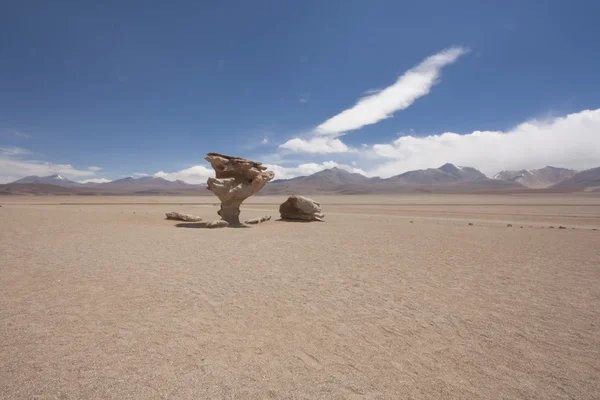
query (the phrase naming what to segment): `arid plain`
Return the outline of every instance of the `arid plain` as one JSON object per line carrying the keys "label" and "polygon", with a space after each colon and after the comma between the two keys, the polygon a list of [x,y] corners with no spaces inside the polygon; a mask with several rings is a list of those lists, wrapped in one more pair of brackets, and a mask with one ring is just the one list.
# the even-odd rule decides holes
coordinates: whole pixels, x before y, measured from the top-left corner
{"label": "arid plain", "polygon": [[201,224],[165,220],[165,212],[176,211],[202,216],[206,221],[217,219],[218,199],[209,197],[8,196],[0,198],[0,397],[8,399],[198,399],[203,398],[382,399],[597,399],[600,392],[600,195],[586,194],[331,196],[311,196],[322,203],[326,222],[298,223],[278,221],[278,206],[286,196],[254,196],[242,205],[242,219],[272,214],[274,220],[249,228],[204,229]]}

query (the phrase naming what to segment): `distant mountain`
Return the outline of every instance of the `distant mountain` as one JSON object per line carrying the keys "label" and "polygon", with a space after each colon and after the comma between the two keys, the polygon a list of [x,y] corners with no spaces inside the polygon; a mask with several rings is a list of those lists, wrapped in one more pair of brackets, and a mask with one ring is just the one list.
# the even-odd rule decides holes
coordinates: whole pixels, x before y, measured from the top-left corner
{"label": "distant mountain", "polygon": [[570,178],[562,181],[551,187],[550,189],[557,189],[567,191],[583,190],[588,191],[600,191],[600,167],[596,168],[585,170],[575,174]]}
{"label": "distant mountain", "polygon": [[318,192],[325,193],[334,193],[343,192],[357,186],[367,186],[382,179],[378,178],[369,178],[357,173],[352,173],[342,169],[335,167],[333,168],[324,170],[308,176],[303,176],[290,179],[272,181],[265,186],[261,193],[266,194],[281,194],[307,192],[314,193]]}
{"label": "distant mountain", "polygon": [[436,169],[431,168],[429,169],[408,171],[404,173],[387,179],[389,181],[401,184],[412,185],[425,185],[448,184],[476,180],[484,180],[488,179],[485,175],[476,169],[469,167],[458,167],[452,164],[448,163]]}
{"label": "distant mountain", "polygon": [[352,173],[340,168],[335,167],[333,168],[324,170],[306,177],[295,178],[296,180],[300,180],[304,182],[317,182],[332,185],[361,184],[367,183],[371,181],[371,178],[365,177],[364,175],[357,173]]}
{"label": "distant mountain", "polygon": [[67,179],[58,174],[43,177],[35,176],[28,176],[11,183],[20,184],[43,184],[54,185],[62,187],[72,187],[81,186],[81,184]]}
{"label": "distant mountain", "polygon": [[499,179],[519,183],[530,188],[546,188],[573,177],[578,172],[574,170],[547,166],[541,169],[512,171],[503,171],[495,175],[493,179]]}
{"label": "distant mountain", "polygon": [[458,167],[450,163],[447,163],[437,169],[448,174],[456,177],[459,181],[482,179],[487,179],[487,176],[478,170],[474,168],[470,167]]}

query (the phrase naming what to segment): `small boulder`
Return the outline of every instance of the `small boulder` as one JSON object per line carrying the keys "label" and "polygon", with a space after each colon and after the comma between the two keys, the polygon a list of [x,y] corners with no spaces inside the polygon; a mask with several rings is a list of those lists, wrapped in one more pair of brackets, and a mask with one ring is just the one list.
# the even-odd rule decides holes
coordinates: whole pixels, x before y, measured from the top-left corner
{"label": "small boulder", "polygon": [[323,221],[324,215],[320,204],[313,200],[307,197],[292,195],[285,202],[280,205],[279,211],[282,219],[287,220],[316,221]]}
{"label": "small boulder", "polygon": [[208,228],[221,228],[229,226],[229,224],[227,221],[223,220],[217,220],[209,222],[206,226]]}
{"label": "small boulder", "polygon": [[188,222],[197,222],[202,221],[202,218],[197,216],[175,212],[168,212],[170,213],[166,213],[166,218],[172,220],[176,220]]}
{"label": "small boulder", "polygon": [[507,227],[513,227],[513,225],[511,224],[507,224]]}
{"label": "small boulder", "polygon": [[558,230],[559,229],[566,229],[566,227],[564,226],[559,226]]}
{"label": "small boulder", "polygon": [[257,224],[268,221],[271,219],[271,216],[266,215],[264,216],[258,217],[250,219],[245,221],[245,224]]}

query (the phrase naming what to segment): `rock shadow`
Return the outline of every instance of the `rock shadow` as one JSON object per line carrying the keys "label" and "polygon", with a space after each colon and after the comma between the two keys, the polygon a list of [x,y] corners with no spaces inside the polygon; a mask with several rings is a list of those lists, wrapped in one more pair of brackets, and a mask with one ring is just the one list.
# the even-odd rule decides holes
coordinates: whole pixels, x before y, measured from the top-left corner
{"label": "rock shadow", "polygon": [[179,223],[175,224],[175,227],[180,228],[204,228],[208,229],[207,226],[208,223],[206,222],[191,222],[187,223]]}
{"label": "rock shadow", "polygon": [[250,226],[242,225],[231,225],[224,227],[209,227],[207,226],[209,222],[189,222],[187,223],[179,223],[175,224],[175,227],[180,228],[206,229],[216,230],[220,229],[229,228],[251,228]]}
{"label": "rock shadow", "polygon": [[318,221],[300,220],[284,219],[279,218],[281,219],[276,219],[275,222],[280,222],[297,223],[303,223],[320,222]]}

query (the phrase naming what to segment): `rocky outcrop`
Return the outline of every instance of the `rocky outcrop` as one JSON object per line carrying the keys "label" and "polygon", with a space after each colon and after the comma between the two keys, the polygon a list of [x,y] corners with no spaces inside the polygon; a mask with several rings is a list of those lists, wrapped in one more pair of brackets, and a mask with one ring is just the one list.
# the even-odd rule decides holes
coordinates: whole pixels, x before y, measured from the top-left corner
{"label": "rocky outcrop", "polygon": [[239,217],[240,211],[240,206],[243,201],[263,188],[265,184],[274,178],[274,173],[270,171],[259,162],[252,161],[242,158],[229,156],[216,153],[208,153],[205,158],[212,166],[216,174],[216,178],[209,178],[207,182],[208,188],[220,199],[221,203],[220,209],[218,213],[224,221],[226,221],[231,225],[240,225]]}
{"label": "rocky outcrop", "polygon": [[282,219],[287,220],[316,221],[322,221],[324,217],[320,204],[309,198],[301,196],[295,196],[295,195],[288,198],[285,202],[280,205],[279,211]]}
{"label": "rocky outcrop", "polygon": [[229,224],[227,221],[223,220],[217,220],[209,222],[206,226],[208,228],[220,228],[229,226]]}
{"label": "rocky outcrop", "polygon": [[268,221],[271,219],[271,216],[266,215],[264,216],[258,217],[251,219],[245,221],[245,224],[257,224]]}
{"label": "rocky outcrop", "polygon": [[176,220],[190,222],[197,222],[202,221],[202,218],[197,216],[175,212],[169,212],[171,213],[166,213],[166,218],[172,220]]}

